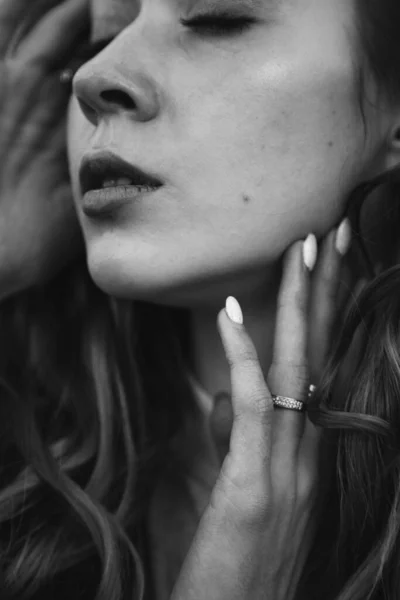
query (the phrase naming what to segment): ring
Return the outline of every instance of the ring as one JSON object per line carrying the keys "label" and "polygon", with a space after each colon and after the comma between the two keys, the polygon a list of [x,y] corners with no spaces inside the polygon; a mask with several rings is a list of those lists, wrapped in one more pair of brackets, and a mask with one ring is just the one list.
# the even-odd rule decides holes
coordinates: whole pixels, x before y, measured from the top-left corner
{"label": "ring", "polygon": [[310,385],[309,387],[308,398],[311,398],[315,392],[316,392],[317,388],[315,385],[311,384]]}
{"label": "ring", "polygon": [[277,407],[296,411],[301,412],[305,411],[307,405],[303,402],[289,397],[287,397],[276,395],[272,395],[273,403],[274,407]]}

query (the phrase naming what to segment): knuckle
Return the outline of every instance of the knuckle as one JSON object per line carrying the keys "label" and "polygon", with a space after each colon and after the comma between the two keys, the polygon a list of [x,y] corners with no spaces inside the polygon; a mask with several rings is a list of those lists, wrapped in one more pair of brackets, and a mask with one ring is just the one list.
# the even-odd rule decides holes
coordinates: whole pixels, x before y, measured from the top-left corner
{"label": "knuckle", "polygon": [[274,410],[272,398],[265,388],[260,385],[254,386],[244,391],[245,396],[244,401],[238,409],[237,419],[242,423],[255,422],[263,426],[267,426],[270,424]]}
{"label": "knuckle", "polygon": [[232,375],[235,375],[249,379],[249,384],[251,381],[254,373],[258,371],[259,365],[257,358],[251,355],[245,355],[247,356],[242,356],[234,361],[231,365]]}
{"label": "knuckle", "polygon": [[253,370],[258,364],[258,360],[257,356],[252,348],[247,345],[243,345],[234,353],[228,353],[227,358],[228,362],[232,369]]}
{"label": "knuckle", "polygon": [[265,389],[257,388],[249,392],[248,399],[250,405],[254,408],[254,412],[261,421],[268,421],[270,417],[273,412],[273,407],[272,398],[266,394]]}
{"label": "knuckle", "polygon": [[258,363],[258,358],[256,353],[253,347],[248,344],[243,344],[239,349],[237,354],[237,358],[240,363],[247,366],[252,367]]}

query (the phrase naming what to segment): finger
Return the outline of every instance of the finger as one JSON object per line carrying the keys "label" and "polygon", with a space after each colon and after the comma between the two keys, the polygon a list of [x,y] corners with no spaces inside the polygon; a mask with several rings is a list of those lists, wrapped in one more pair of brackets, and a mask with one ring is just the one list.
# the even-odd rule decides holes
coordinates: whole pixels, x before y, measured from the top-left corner
{"label": "finger", "polygon": [[310,325],[308,350],[309,356],[310,380],[313,384],[318,384],[326,363],[331,346],[333,329],[338,317],[338,309],[337,300],[342,262],[350,247],[351,239],[351,228],[349,220],[345,219],[341,224],[338,229],[333,231],[326,237],[319,250],[319,259],[317,263],[312,282],[309,312],[309,321]]}
{"label": "finger", "polygon": [[88,0],[67,0],[49,12],[23,40],[18,49],[18,60],[30,62],[51,68],[59,67],[64,62],[73,54],[75,46],[89,30],[89,11]]}
{"label": "finger", "polygon": [[[310,305],[309,359],[310,367],[310,379],[314,384],[318,384],[327,362],[333,339],[333,327],[338,325],[338,298],[343,260],[350,248],[352,231],[349,219],[345,219],[340,225],[338,229],[331,232],[326,238],[320,249],[318,262],[314,274]],[[299,494],[305,494],[310,487],[313,479],[316,475],[318,450],[322,431],[320,427],[316,427],[307,417],[299,454],[299,462],[298,483],[300,487]]]}
{"label": "finger", "polygon": [[[275,337],[272,362],[268,375],[268,386],[274,394],[288,397],[303,401],[307,400],[308,377],[307,341],[308,333],[308,305],[310,282],[310,271],[305,265],[304,259],[306,255],[309,266],[313,269],[317,258],[317,244],[315,236],[310,235],[305,242],[297,242],[287,251],[284,262],[284,267],[281,285],[278,296]],[[292,465],[298,450],[299,441],[302,435],[304,426],[304,418],[302,414],[288,409],[276,409],[275,423],[274,450]]]}
{"label": "finger", "polygon": [[214,406],[209,419],[211,433],[213,437],[214,442],[220,463],[222,464],[229,450],[230,439],[233,422],[233,413],[231,397],[227,392],[221,392],[215,396]]}
{"label": "finger", "polygon": [[254,505],[263,493],[262,487],[268,474],[271,448],[271,426],[273,414],[273,402],[265,381],[255,348],[243,324],[243,316],[238,302],[232,297],[227,300],[226,309],[219,312],[217,322],[218,328],[224,347],[231,375],[233,422],[228,460],[224,464],[224,478],[239,494],[243,493],[242,503],[250,502]]}
{"label": "finger", "polygon": [[[54,6],[56,0],[35,0],[35,3],[30,0],[0,0],[0,56],[12,55],[14,50],[18,43],[23,32],[32,24],[43,11]],[[59,2],[64,0],[58,0]]]}
{"label": "finger", "polygon": [[[346,309],[342,305],[339,313],[338,298],[343,258],[350,249],[352,233],[349,220],[345,219],[338,228],[327,237],[325,246],[321,251],[322,256],[315,273],[315,286],[311,304],[312,324],[312,329],[310,333],[310,354],[311,372],[312,381],[318,382],[327,363],[328,356],[333,340],[332,332],[334,325],[337,329]],[[305,425],[305,429],[299,453],[299,474],[298,479],[299,495],[306,494],[317,477],[319,448],[321,442],[322,428],[315,426],[307,417]],[[350,280],[348,280],[348,296],[357,293],[358,284],[352,293],[350,286]],[[345,296],[342,289],[341,301],[345,303]]]}

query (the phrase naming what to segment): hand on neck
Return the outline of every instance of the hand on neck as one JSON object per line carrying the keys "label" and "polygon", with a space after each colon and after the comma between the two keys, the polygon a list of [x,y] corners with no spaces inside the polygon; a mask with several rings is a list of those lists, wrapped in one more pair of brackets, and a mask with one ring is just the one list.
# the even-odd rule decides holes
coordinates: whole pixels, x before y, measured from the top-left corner
{"label": "hand on neck", "polygon": [[[216,320],[219,310],[207,309],[197,309],[191,312],[191,328],[193,347],[194,376],[204,390],[212,396],[222,391],[231,392],[229,368],[216,324]],[[277,285],[269,286],[268,292],[249,298],[236,297],[241,304],[244,315],[244,323],[257,350],[260,362],[266,378],[271,363],[272,357],[276,309]]]}

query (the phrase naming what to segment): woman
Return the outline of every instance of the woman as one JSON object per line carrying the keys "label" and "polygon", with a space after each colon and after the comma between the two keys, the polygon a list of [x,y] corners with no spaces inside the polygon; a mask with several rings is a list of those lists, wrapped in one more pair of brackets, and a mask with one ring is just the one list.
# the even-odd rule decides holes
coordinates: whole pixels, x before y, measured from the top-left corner
{"label": "woman", "polygon": [[[397,266],[370,282],[348,319],[340,342],[327,366],[342,266],[355,278],[373,276],[371,266],[389,267],[396,262],[397,168],[399,163],[400,115],[398,67],[400,9],[394,1],[321,0],[317,2],[196,4],[145,0],[141,3],[92,2],[90,39],[96,44],[93,59],[67,56],[67,48],[80,45],[87,33],[87,8],[83,1],[40,2],[28,28],[17,28],[30,15],[27,1],[3,0],[0,10],[6,89],[2,110],[2,189],[5,280],[1,316],[3,343],[1,524],[4,597],[129,598],[215,599],[396,598],[398,586],[398,400],[399,380]],[[67,196],[68,179],[63,171],[63,107],[68,99],[56,79],[67,64],[75,71],[67,125],[69,178],[87,255],[84,262]],[[357,236],[354,251],[345,262],[350,242],[348,211]],[[309,383],[320,386],[304,415]],[[360,225],[372,264],[366,274]],[[44,81],[53,92],[33,97]]]}

